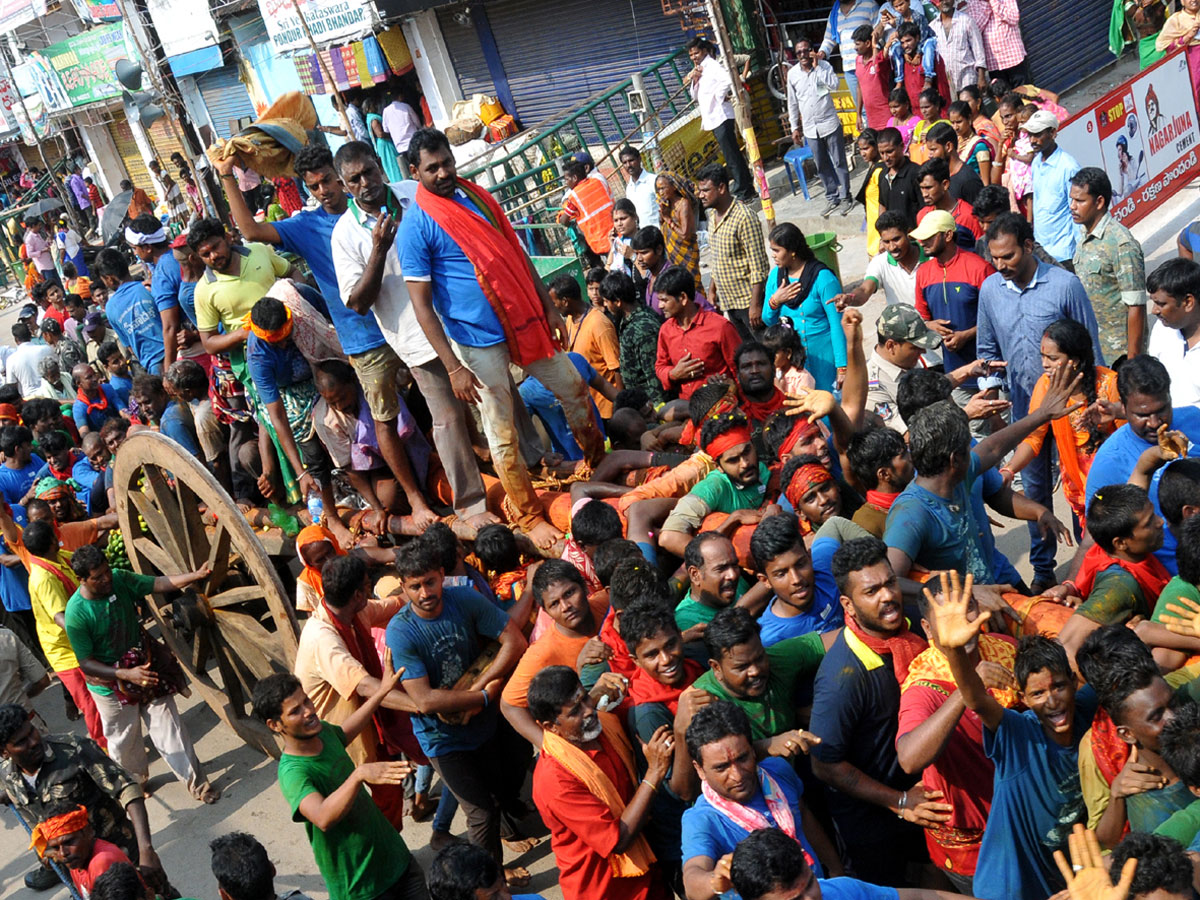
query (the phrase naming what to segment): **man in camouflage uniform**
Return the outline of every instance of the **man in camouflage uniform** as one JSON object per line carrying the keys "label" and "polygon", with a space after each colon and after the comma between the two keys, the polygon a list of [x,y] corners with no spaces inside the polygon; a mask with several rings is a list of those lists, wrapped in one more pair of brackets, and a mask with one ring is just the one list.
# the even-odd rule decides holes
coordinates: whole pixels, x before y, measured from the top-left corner
{"label": "man in camouflage uniform", "polygon": [[1107,174],[1100,168],[1084,167],[1071,178],[1069,206],[1073,220],[1080,226],[1080,236],[1073,259],[1074,268],[1090,299],[1097,319],[1101,347],[1110,366],[1122,355],[1132,358],[1145,350],[1147,330],[1147,307],[1146,280],[1142,247],[1128,229],[1114,220],[1109,211],[1112,198],[1112,187]]}
{"label": "man in camouflage uniform", "polygon": [[46,809],[62,799],[86,807],[97,837],[115,844],[132,860],[136,860],[143,876],[162,893],[164,885],[170,895],[179,896],[170,889],[157,854],[153,847],[143,791],[132,776],[106,755],[94,741],[70,734],[42,735],[30,720],[29,713],[17,704],[0,704],[0,786],[6,794],[4,798],[30,827],[44,820]]}

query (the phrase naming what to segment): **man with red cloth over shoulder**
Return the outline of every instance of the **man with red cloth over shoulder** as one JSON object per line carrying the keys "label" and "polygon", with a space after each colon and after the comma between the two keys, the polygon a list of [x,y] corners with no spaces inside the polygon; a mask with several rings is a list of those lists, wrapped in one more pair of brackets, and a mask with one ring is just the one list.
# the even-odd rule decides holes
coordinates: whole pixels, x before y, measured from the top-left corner
{"label": "man with red cloth over shoulder", "polygon": [[520,365],[556,396],[587,462],[596,465],[604,453],[603,439],[592,415],[587,386],[561,348],[565,343],[565,325],[502,209],[485,189],[458,177],[453,154],[444,133],[430,128],[417,130],[407,150],[413,174],[419,183],[414,204],[404,215],[398,235],[402,271],[418,321],[448,373],[455,396],[464,403],[478,405],[498,477],[515,512],[515,523],[545,550],[563,537],[545,518],[531,482],[514,425],[514,388],[508,364]]}

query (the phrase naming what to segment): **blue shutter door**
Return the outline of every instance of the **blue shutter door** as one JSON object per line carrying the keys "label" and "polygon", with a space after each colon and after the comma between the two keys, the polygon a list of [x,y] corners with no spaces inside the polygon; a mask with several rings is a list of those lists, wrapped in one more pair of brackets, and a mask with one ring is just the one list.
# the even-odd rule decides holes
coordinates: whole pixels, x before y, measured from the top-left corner
{"label": "blue shutter door", "polygon": [[231,122],[246,117],[254,118],[256,113],[245,86],[238,77],[238,70],[236,66],[226,66],[197,77],[196,82],[208,110],[216,132],[222,138],[229,138],[233,132]]}
{"label": "blue shutter door", "polygon": [[[661,0],[521,0],[498,0],[485,6],[517,107],[516,114],[524,126],[533,127],[580,103],[680,48],[688,40],[676,17],[663,15]],[[465,10],[463,3],[437,9],[443,35],[450,52],[464,96],[495,93],[473,24],[460,25],[453,16]],[[607,133],[613,122],[601,120]]]}
{"label": "blue shutter door", "polygon": [[1104,66],[1115,61],[1108,49],[1108,35],[1112,0],[1020,0],[1021,28],[1034,85],[1060,93]]}

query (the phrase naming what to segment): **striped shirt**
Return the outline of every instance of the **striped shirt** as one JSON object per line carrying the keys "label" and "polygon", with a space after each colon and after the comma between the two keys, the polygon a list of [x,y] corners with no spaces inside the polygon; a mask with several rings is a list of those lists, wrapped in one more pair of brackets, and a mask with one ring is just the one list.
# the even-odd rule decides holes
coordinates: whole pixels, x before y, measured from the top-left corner
{"label": "striped shirt", "polygon": [[842,11],[840,2],[835,2],[831,11],[820,48],[827,58],[831,56],[835,47],[839,47],[845,65],[852,68],[856,55],[852,34],[861,25],[872,26],[879,12],[879,7],[875,0],[855,0],[851,9],[848,13]]}
{"label": "striped shirt", "polygon": [[1017,0],[966,0],[966,11],[976,22],[983,34],[985,55],[988,69],[993,72],[1012,68],[1021,64],[1027,56],[1019,27],[1020,13]]}

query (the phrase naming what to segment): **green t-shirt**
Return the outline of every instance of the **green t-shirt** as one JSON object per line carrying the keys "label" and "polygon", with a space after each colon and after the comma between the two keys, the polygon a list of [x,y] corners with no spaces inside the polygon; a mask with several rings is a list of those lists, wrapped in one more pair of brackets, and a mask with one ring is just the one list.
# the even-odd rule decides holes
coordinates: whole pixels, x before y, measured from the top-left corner
{"label": "green t-shirt", "polygon": [[[155,577],[113,568],[113,594],[105,599],[88,599],[78,590],[69,598],[64,614],[67,636],[78,659],[91,658],[106,665],[114,665],[124,653],[139,642],[141,632],[137,612],[137,602],[153,590]],[[114,689],[108,685],[89,683],[87,688],[98,695],[111,695]]]}
{"label": "green t-shirt", "polygon": [[1146,615],[1150,608],[1149,603],[1136,579],[1122,567],[1114,564],[1103,571],[1096,577],[1092,591],[1077,610],[1078,614],[1100,625],[1123,624],[1136,615]]}
{"label": "green t-shirt", "polygon": [[1172,604],[1186,608],[1186,606],[1178,602],[1180,598],[1188,599],[1200,605],[1200,590],[1194,585],[1179,576],[1175,576],[1166,584],[1157,601],[1152,616],[1152,620],[1157,623],[1162,624],[1163,617],[1167,614],[1167,605]]}
{"label": "green t-shirt", "polygon": [[363,787],[358,788],[353,805],[342,819],[322,832],[298,810],[304,798],[316,792],[327,798],[353,774],[355,766],[345,749],[348,742],[342,728],[323,721],[321,753],[313,757],[282,754],[277,768],[281,791],[293,814],[293,820],[304,824],[318,868],[326,884],[330,900],[372,900],[392,887],[405,873],[409,864],[410,852],[401,836],[386,819]]}
{"label": "green t-shirt", "polygon": [[1165,822],[1155,829],[1155,834],[1162,835],[1176,840],[1185,848],[1190,848],[1200,832],[1200,799],[1198,799],[1171,815]]}
{"label": "green t-shirt", "polygon": [[826,652],[820,633],[811,633],[781,641],[765,649],[770,666],[767,690],[762,697],[751,699],[735,697],[719,682],[711,669],[700,676],[694,684],[697,688],[738,705],[745,711],[751,722],[753,741],[768,738],[795,728],[795,707],[796,683],[800,678],[814,675]]}
{"label": "green t-shirt", "polygon": [[749,487],[738,486],[719,468],[710,473],[692,488],[690,493],[704,502],[711,512],[731,513],[743,509],[757,509],[764,503],[766,487],[770,474],[765,464],[759,462],[759,482]]}
{"label": "green t-shirt", "polygon": [[[719,609],[712,607],[692,598],[690,589],[677,606],[675,610],[676,623],[681,632],[699,624],[706,624],[712,621]],[[734,603],[749,589],[745,578],[739,578]]]}

